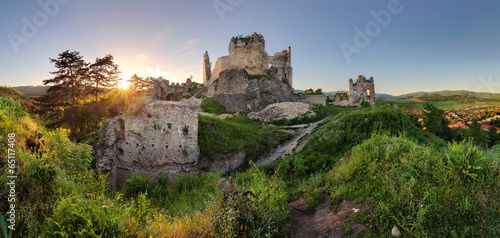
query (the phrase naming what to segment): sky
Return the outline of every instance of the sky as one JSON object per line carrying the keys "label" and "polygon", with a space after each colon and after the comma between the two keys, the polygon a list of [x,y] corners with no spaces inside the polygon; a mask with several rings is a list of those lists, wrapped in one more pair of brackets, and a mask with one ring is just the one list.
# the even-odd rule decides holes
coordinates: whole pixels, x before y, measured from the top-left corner
{"label": "sky", "polygon": [[419,91],[464,90],[500,93],[500,1],[496,0],[317,0],[313,1],[297,0],[67,0],[41,0],[35,1],[1,0],[0,8],[0,86],[41,85],[43,80],[53,76],[49,73],[55,69],[50,59],[67,50],[80,52],[88,62],[93,62],[96,58],[111,54],[122,71],[122,78],[127,79],[135,73],[141,76],[162,76],[174,82],[184,82],[191,74],[196,82],[202,82],[202,55],[208,50],[213,65],[218,57],[228,55],[228,48],[231,36],[250,35],[256,32],[263,35],[266,41],[266,51],[271,55],[291,47],[292,52],[293,82],[294,89],[321,88],[325,91],[347,90],[349,78],[356,79],[359,74],[374,78],[376,92],[397,95]]}

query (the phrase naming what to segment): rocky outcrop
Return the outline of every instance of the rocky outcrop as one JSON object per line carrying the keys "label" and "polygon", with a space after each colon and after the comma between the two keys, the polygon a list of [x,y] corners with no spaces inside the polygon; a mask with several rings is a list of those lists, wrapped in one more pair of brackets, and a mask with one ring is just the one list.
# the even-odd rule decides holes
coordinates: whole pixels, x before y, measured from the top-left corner
{"label": "rocky outcrop", "polygon": [[244,69],[234,69],[221,72],[219,79],[210,85],[208,90],[209,94],[207,96],[212,97],[223,105],[224,105],[227,111],[260,111],[266,106],[273,103],[295,101],[293,96],[294,90],[289,85],[273,78],[264,76],[250,79],[247,73]]}
{"label": "rocky outcrop", "polygon": [[316,114],[312,110],[311,105],[309,104],[298,102],[285,102],[283,103],[271,104],[261,111],[257,113],[248,116],[255,118],[258,118],[265,121],[268,121],[272,119],[280,120],[281,119],[289,120],[303,115],[306,116],[313,116]]}
{"label": "rocky outcrop", "polygon": [[145,101],[142,109],[137,110],[137,114],[118,116],[110,120],[108,124],[102,130],[104,143],[97,148],[97,166],[102,172],[109,173],[108,180],[110,185],[114,187],[120,187],[124,185],[126,180],[135,174],[152,178],[162,174],[167,174],[172,178],[184,173],[197,172],[197,164],[200,152],[198,145],[198,109],[197,104],[181,102],[159,101],[149,99]]}

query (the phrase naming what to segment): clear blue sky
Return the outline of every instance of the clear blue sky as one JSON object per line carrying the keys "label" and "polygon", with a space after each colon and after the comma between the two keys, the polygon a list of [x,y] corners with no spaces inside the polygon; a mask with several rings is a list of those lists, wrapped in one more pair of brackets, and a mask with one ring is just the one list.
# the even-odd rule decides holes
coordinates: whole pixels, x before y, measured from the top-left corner
{"label": "clear blue sky", "polygon": [[[208,49],[213,64],[219,56],[227,55],[230,37],[238,35],[249,35],[256,31],[266,38],[266,50],[270,55],[292,46],[292,65],[294,69],[294,85],[296,89],[321,88],[325,91],[347,90],[349,78],[355,78],[360,74],[374,77],[376,84],[376,92],[396,95],[417,91],[456,90],[462,89],[475,91],[500,92],[500,1],[496,0],[399,0],[317,0],[313,1],[283,0],[146,0],[142,1],[122,0],[44,0],[37,1],[1,0],[0,5],[0,85],[14,86],[23,85],[41,85],[43,80],[52,77],[48,72],[54,69],[48,58],[55,58],[65,50],[80,51],[87,61],[92,61],[107,54],[112,54],[126,78],[135,73],[141,76],[162,76],[176,82],[182,82],[192,74],[197,82],[202,82],[202,55]],[[377,23],[371,11],[389,13],[390,20],[383,14],[382,23]],[[362,39],[355,40],[357,28],[369,38],[368,43]],[[357,48],[347,58],[342,50],[347,45]],[[44,11],[43,3],[49,3],[49,9]],[[31,24],[36,28],[36,32],[25,26]]]}

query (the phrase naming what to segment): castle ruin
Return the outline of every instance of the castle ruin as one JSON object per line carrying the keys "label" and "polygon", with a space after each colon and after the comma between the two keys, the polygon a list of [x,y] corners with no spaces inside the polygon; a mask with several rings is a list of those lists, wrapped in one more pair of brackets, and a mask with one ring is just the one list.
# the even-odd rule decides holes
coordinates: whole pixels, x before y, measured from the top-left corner
{"label": "castle ruin", "polygon": [[159,100],[167,100],[170,94],[185,94],[191,92],[192,88],[196,85],[192,82],[191,78],[187,78],[186,83],[178,84],[180,83],[173,83],[175,82],[170,83],[169,80],[163,79],[155,79],[153,82],[153,91],[152,95],[154,99]]}
{"label": "castle ruin", "polygon": [[104,173],[109,173],[108,180],[110,186],[117,188],[123,187],[128,179],[134,174],[145,176],[151,179],[163,174],[167,174],[172,178],[188,173],[198,171],[197,165],[200,153],[198,142],[198,108],[196,104],[185,102],[177,102],[154,100],[150,98],[145,101],[143,106],[135,114],[121,115],[111,119],[102,129],[104,143],[100,145],[96,151],[96,157],[97,167]]}
{"label": "castle ruin", "polygon": [[231,69],[244,69],[250,74],[265,74],[273,76],[284,83],[293,86],[293,70],[291,66],[291,47],[289,46],[287,50],[275,53],[274,56],[269,56],[265,49],[265,41],[262,35],[255,33],[251,36],[243,37],[232,37],[229,47],[229,55],[218,58],[215,64],[213,71],[211,69],[211,64],[208,53],[207,51],[203,57],[203,82],[205,86],[211,85],[215,80],[219,78],[221,72]]}
{"label": "castle ruin", "polygon": [[351,105],[360,104],[364,101],[369,101],[370,105],[375,106],[375,97],[374,80],[372,76],[368,81],[363,75],[359,75],[357,79],[356,83],[354,83],[352,77],[349,81],[349,102]]}

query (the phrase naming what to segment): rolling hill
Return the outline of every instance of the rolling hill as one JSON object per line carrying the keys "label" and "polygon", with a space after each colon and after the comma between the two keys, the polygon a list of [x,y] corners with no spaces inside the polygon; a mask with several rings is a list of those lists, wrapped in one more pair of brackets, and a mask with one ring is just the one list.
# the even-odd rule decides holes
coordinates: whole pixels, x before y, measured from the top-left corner
{"label": "rolling hill", "polygon": [[[347,93],[349,92],[345,90],[341,90],[339,91],[323,92],[323,94],[328,95],[329,95],[330,98],[334,98],[335,94],[339,92],[343,93]],[[390,99],[397,98],[397,96],[395,96],[388,94],[380,93],[376,93],[376,96],[382,97],[384,99]],[[305,91],[303,90],[296,90],[297,93],[302,93]]]}
{"label": "rolling hill", "polygon": [[31,111],[35,109],[36,107],[31,101],[28,97],[21,92],[15,88],[0,86],[0,97],[10,97],[15,100],[20,100],[22,105],[26,107],[27,109]]}
{"label": "rolling hill", "polygon": [[500,97],[500,93],[477,92],[462,90],[442,90],[444,91],[426,92],[417,92],[405,94],[401,95],[396,98],[401,99],[411,99],[420,97],[424,97],[433,94],[438,94],[442,96],[453,96],[458,95],[463,96],[474,97],[482,99],[492,99]]}
{"label": "rolling hill", "polygon": [[12,87],[18,90],[28,97],[39,96],[43,94],[46,94],[46,90],[51,86],[19,86],[15,87]]}

